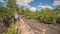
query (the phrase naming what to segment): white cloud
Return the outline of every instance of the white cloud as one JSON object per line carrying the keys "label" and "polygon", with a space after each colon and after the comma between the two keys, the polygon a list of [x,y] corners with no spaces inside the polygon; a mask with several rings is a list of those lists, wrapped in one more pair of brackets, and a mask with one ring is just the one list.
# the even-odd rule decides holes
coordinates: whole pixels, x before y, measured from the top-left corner
{"label": "white cloud", "polygon": [[48,5],[40,5],[37,7],[46,8],[52,9],[52,7]]}
{"label": "white cloud", "polygon": [[37,9],[35,7],[31,7],[30,9],[29,7],[29,10],[34,11]]}
{"label": "white cloud", "polygon": [[4,0],[0,0],[0,2],[4,2],[2,3],[6,2]]}
{"label": "white cloud", "polygon": [[16,3],[20,6],[24,6],[25,8],[29,8],[29,10],[34,11],[36,10],[36,8],[29,5],[30,1],[31,2],[35,0],[16,0],[17,2]]}
{"label": "white cloud", "polygon": [[53,5],[60,5],[60,0],[54,0]]}
{"label": "white cloud", "polygon": [[15,2],[19,5],[30,7],[29,3],[35,0],[15,0],[18,2]]}
{"label": "white cloud", "polygon": [[42,9],[42,8],[46,8],[53,9],[52,7],[47,4],[46,5],[42,5],[42,3],[39,3],[41,4],[37,6]]}

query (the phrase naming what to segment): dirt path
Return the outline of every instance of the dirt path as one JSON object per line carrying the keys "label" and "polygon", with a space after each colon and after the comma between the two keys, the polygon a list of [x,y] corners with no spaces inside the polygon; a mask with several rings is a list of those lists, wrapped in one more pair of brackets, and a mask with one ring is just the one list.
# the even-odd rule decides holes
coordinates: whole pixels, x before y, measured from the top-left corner
{"label": "dirt path", "polygon": [[40,34],[60,34],[60,25],[56,25],[48,24],[50,25],[42,23],[41,23],[37,20],[29,19],[25,19],[25,20],[31,28],[32,29],[35,31],[38,31],[42,33]]}
{"label": "dirt path", "polygon": [[[38,21],[28,19],[20,18],[16,23],[16,29],[18,30],[15,30],[19,33],[24,34],[60,34],[60,29],[59,31],[52,28],[45,24],[43,24]],[[58,28],[60,28],[59,26]],[[56,26],[56,28],[57,28],[57,27]]]}
{"label": "dirt path", "polygon": [[16,26],[18,33],[25,34],[33,34],[35,33],[31,31],[31,29],[27,23],[26,25],[26,22],[22,19],[24,18],[20,18],[17,22],[16,25],[18,26]]}

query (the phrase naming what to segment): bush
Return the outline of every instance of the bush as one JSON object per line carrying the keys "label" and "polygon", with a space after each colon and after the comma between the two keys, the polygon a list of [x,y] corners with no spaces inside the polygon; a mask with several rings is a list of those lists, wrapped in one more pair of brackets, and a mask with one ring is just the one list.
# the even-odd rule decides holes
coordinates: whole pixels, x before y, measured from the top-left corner
{"label": "bush", "polygon": [[47,8],[44,9],[40,10],[42,11],[37,11],[33,12],[35,11],[31,11],[28,9],[24,10],[24,11],[23,15],[30,18],[35,19],[37,19],[41,21],[41,22],[48,23],[54,23],[54,18],[56,21],[56,17],[59,12],[51,10]]}
{"label": "bush", "polygon": [[56,18],[56,23],[60,24],[60,16],[59,14]]}
{"label": "bush", "polygon": [[3,34],[17,34],[19,33],[15,33],[15,24],[11,24],[11,26],[7,29],[9,30],[2,33]]}

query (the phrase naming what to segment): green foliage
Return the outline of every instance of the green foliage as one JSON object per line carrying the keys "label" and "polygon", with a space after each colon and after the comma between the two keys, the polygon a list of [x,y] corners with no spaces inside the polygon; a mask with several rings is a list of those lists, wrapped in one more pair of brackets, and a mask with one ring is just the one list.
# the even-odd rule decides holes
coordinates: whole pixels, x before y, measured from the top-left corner
{"label": "green foliage", "polygon": [[52,23],[57,14],[55,14],[57,13],[53,11],[48,9],[44,9],[43,11],[42,9],[40,16],[40,20],[42,20],[46,23]]}
{"label": "green foliage", "polygon": [[20,8],[17,7],[18,13],[22,15],[24,12],[23,8],[22,7]]}
{"label": "green foliage", "polygon": [[16,5],[15,0],[8,0],[6,7],[0,6],[0,20],[6,17],[5,16],[7,17],[5,18],[11,18],[9,17],[14,16],[14,12],[16,11]]}
{"label": "green foliage", "polygon": [[43,22],[48,23],[53,23],[54,19],[56,19],[56,15],[57,16],[59,12],[57,12],[57,10],[54,11],[47,8],[44,8],[46,9],[42,9],[41,11],[37,11],[33,12],[35,11],[31,11],[28,9],[24,10],[24,11],[23,15],[29,17],[27,18],[38,19]]}
{"label": "green foliage", "polygon": [[24,11],[23,15],[28,17],[29,18],[36,19],[36,17],[35,13],[31,11],[28,9],[24,10]]}
{"label": "green foliage", "polygon": [[10,11],[9,10],[10,14],[14,14],[14,12],[15,12],[17,8],[15,0],[8,0],[7,5],[6,5],[7,7]]}
{"label": "green foliage", "polygon": [[5,7],[1,7],[0,5],[0,20],[4,20],[2,19],[5,18],[6,15],[6,18],[9,18],[14,15],[14,12],[13,12],[9,9]]}
{"label": "green foliage", "polygon": [[15,24],[10,24],[12,25],[8,28],[9,29],[1,34],[17,34],[19,33],[15,33],[15,26],[16,28]]}

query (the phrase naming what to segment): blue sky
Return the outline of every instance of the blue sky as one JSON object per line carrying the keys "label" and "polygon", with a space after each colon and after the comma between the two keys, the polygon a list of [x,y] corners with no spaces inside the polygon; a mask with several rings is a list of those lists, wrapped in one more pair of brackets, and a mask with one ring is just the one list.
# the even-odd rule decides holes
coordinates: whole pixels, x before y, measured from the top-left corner
{"label": "blue sky", "polygon": [[52,5],[53,1],[54,0],[36,0],[32,1],[30,4],[29,2],[30,5],[35,7],[39,5],[39,4],[44,5],[48,5],[46,4],[51,5]]}
{"label": "blue sky", "polygon": [[0,5],[6,5],[7,0],[0,0]]}
{"label": "blue sky", "polygon": [[[31,3],[28,3],[32,6],[38,8],[36,9],[41,9],[41,4],[43,6],[53,7],[51,8],[53,9],[57,8],[53,5],[54,0],[36,0],[32,1]],[[38,7],[39,5],[40,7]]]}
{"label": "blue sky", "polygon": [[[42,8],[46,8],[55,9],[56,8],[56,4],[59,5],[60,5],[59,1],[60,3],[60,0],[16,0],[16,3],[20,6],[24,6],[25,8],[29,8],[31,10],[36,10],[37,9],[38,10]],[[7,1],[8,0],[0,0],[0,5],[5,5]]]}

